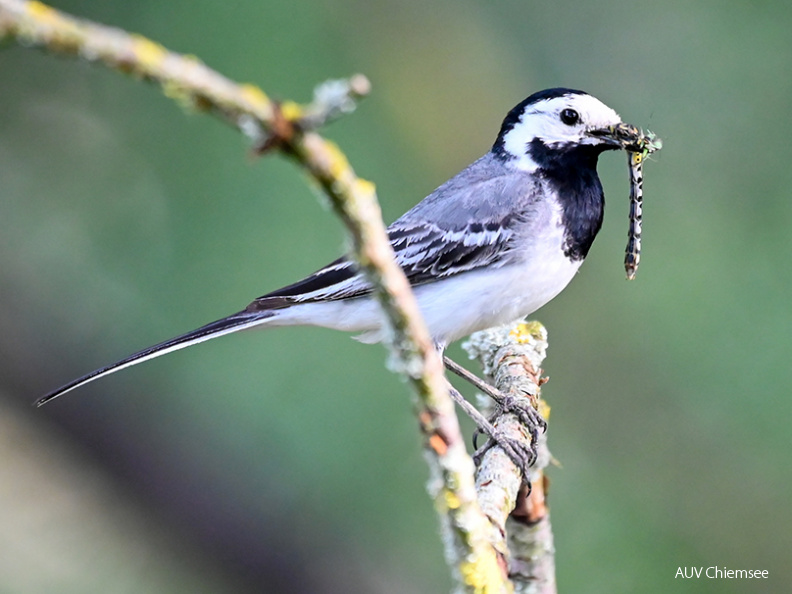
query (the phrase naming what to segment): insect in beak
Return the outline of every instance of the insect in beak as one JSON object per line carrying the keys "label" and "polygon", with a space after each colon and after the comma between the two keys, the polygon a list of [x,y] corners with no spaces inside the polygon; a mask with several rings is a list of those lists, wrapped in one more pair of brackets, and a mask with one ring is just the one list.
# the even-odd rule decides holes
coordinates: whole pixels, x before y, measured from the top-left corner
{"label": "insect in beak", "polygon": [[648,155],[662,148],[662,141],[651,132],[644,132],[635,126],[623,122],[606,128],[591,131],[590,135],[604,140],[615,147],[628,151],[628,162],[630,174],[630,200],[628,242],[626,247],[624,264],[628,280],[634,280],[640,260],[641,242],[642,206],[643,162]]}
{"label": "insect in beak", "polygon": [[596,129],[589,132],[590,135],[604,140],[614,146],[632,153],[642,153],[646,155],[662,148],[662,142],[653,133],[649,132],[644,133],[641,129],[633,125],[624,123],[620,123],[601,129]]}
{"label": "insect in beak", "polygon": [[630,200],[628,240],[625,252],[624,266],[628,280],[634,280],[640,260],[641,247],[643,180],[642,168],[645,158],[650,154],[662,148],[662,141],[649,131],[645,133],[630,125],[622,124],[615,127],[614,137],[623,139],[623,148],[628,151],[628,163],[630,174]]}

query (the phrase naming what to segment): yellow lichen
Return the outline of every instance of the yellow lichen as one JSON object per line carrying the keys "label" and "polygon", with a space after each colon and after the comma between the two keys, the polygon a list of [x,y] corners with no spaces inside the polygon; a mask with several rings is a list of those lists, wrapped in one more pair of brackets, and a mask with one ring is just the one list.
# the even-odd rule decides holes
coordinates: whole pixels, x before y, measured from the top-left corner
{"label": "yellow lichen", "polygon": [[152,69],[160,65],[168,52],[164,47],[140,35],[133,34],[131,37],[133,41],[133,51],[136,57],[137,62],[145,69]]}
{"label": "yellow lichen", "polygon": [[447,509],[458,509],[460,506],[460,501],[458,497],[455,493],[451,491],[446,489],[444,492],[444,502]]}
{"label": "yellow lichen", "polygon": [[195,102],[195,97],[190,90],[178,82],[167,80],[161,84],[161,87],[165,96],[178,102],[183,108],[192,109],[196,107]]}
{"label": "yellow lichen", "polygon": [[526,344],[534,340],[543,338],[543,331],[544,329],[541,323],[534,321],[522,322],[518,324],[510,331],[509,336],[519,344]]}
{"label": "yellow lichen", "polygon": [[344,174],[350,170],[350,166],[346,157],[344,154],[336,144],[330,141],[324,141],[325,156],[329,159],[327,163],[330,175],[337,180],[341,178]]}
{"label": "yellow lichen", "polygon": [[44,23],[52,23],[58,21],[60,17],[59,12],[43,3],[35,0],[27,3],[27,7],[28,11],[31,16],[38,21]]}
{"label": "yellow lichen", "polygon": [[253,104],[257,107],[263,107],[268,108],[270,104],[270,99],[258,86],[249,83],[240,85],[240,93],[243,99]]}
{"label": "yellow lichen", "polygon": [[502,585],[504,581],[502,572],[498,564],[494,554],[471,561],[467,561],[460,564],[459,568],[463,583],[467,586],[472,587],[474,592],[483,594],[489,592],[495,592],[495,585]]}
{"label": "yellow lichen", "polygon": [[355,181],[354,190],[356,193],[372,195],[376,193],[376,187],[374,183],[370,181],[358,177]]}
{"label": "yellow lichen", "polygon": [[300,105],[293,101],[284,101],[280,106],[281,112],[284,117],[288,120],[293,122],[297,121],[303,117],[303,110]]}

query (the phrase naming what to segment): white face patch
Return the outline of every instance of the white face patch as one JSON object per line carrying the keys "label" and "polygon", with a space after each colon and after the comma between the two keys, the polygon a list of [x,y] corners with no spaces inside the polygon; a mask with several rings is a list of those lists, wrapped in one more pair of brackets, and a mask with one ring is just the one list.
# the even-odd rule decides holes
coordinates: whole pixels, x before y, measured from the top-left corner
{"label": "white face patch", "polygon": [[[535,171],[537,166],[527,153],[527,147],[533,140],[538,138],[549,147],[567,144],[583,144],[593,145],[600,144],[602,140],[587,134],[592,130],[604,128],[621,123],[621,118],[616,112],[597,99],[587,94],[572,94],[540,101],[527,106],[521,118],[503,138],[503,148],[515,158],[517,167],[527,171]],[[578,120],[572,124],[565,123],[561,118],[562,112],[567,109],[572,110],[578,115]]]}

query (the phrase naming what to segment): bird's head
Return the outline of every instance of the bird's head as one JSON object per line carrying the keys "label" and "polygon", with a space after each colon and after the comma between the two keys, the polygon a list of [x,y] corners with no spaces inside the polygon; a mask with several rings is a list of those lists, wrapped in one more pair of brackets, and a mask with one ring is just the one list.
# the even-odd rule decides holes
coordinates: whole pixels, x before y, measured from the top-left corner
{"label": "bird's head", "polygon": [[533,94],[511,110],[504,120],[499,134],[492,151],[521,169],[535,170],[545,158],[574,151],[590,153],[593,157],[606,150],[638,150],[644,138],[639,128],[623,123],[616,112],[594,97],[582,91],[563,88],[554,88]]}

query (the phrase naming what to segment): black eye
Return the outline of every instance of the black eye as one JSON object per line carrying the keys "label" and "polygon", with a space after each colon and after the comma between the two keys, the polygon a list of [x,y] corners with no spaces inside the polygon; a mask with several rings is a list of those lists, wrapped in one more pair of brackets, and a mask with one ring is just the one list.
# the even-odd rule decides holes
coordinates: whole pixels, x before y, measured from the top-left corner
{"label": "black eye", "polygon": [[575,125],[579,120],[579,116],[578,112],[570,108],[566,108],[560,112],[560,118],[563,123],[570,126]]}

